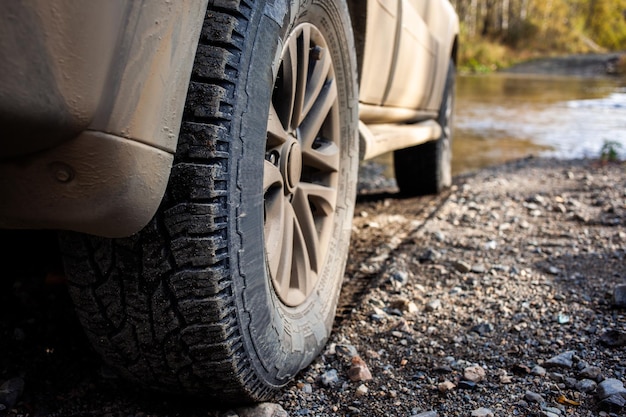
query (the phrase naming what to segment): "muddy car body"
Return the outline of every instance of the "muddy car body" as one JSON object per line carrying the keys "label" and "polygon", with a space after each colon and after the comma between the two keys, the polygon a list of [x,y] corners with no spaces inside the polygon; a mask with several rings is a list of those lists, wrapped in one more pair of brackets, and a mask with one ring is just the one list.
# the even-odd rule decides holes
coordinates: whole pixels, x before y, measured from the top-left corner
{"label": "muddy car body", "polygon": [[317,356],[330,331],[347,253],[359,161],[395,150],[398,186],[406,194],[436,192],[449,184],[450,133],[458,20],[448,0],[148,1],[28,1],[0,3],[0,74],[0,193],[0,227],[10,229],[57,229],[70,289],[80,318],[96,350],[120,373],[151,388],[240,401],[265,399]]}

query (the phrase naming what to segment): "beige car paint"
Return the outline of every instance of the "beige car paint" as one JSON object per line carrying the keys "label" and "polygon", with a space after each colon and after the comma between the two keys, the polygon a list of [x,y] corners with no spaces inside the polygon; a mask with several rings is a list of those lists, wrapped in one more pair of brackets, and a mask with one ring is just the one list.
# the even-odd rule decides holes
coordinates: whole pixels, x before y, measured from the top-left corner
{"label": "beige car paint", "polygon": [[[16,73],[24,78],[12,86],[3,80],[0,90],[6,95],[4,102],[36,115],[36,105],[49,102],[41,96],[47,93],[57,105],[42,110],[45,114],[44,120],[64,117],[71,120],[61,137],[49,143],[44,136],[35,149],[21,149],[40,152],[0,162],[0,194],[5,199],[0,209],[0,228],[60,228],[114,237],[129,235],[139,230],[151,219],[165,192],[182,117],[182,112],[207,0],[159,0],[141,1],[101,0],[90,2],[67,0],[25,0],[21,4],[33,19],[27,30],[36,32],[28,36],[19,19],[15,25],[4,26],[1,33],[6,38],[0,45],[9,67],[5,73]],[[54,85],[44,85],[44,91],[33,91],[27,80],[37,78],[39,71],[48,71],[47,76]],[[32,47],[39,48],[24,60],[20,38],[46,40]],[[36,61],[44,57],[48,61],[42,70]],[[56,167],[65,167],[69,175],[57,172]],[[15,137],[4,140],[19,143]]]}
{"label": "beige car paint", "polygon": [[[194,56],[208,0],[23,0],[19,2],[0,2],[0,13],[9,24],[0,25],[0,74],[0,127],[14,126],[2,133],[4,142],[17,145],[3,146],[0,155],[0,195],[4,196],[0,210],[0,227],[67,229],[110,237],[126,236],[140,230],[153,216],[165,192],[177,139]],[[367,0],[367,17],[366,28],[361,85],[361,138],[367,158],[401,147],[410,146],[439,137],[440,129],[433,125],[445,83],[446,70],[458,32],[458,21],[448,0]],[[437,57],[437,65],[424,64],[433,54]],[[407,127],[400,124],[407,121],[418,122]],[[26,134],[30,140],[16,140]]]}
{"label": "beige car paint", "polygon": [[432,126],[441,102],[450,60],[454,58],[454,47],[459,31],[459,23],[453,8],[449,1],[435,0],[368,0],[368,15],[360,92],[360,120],[359,131],[363,158],[369,159],[390,151],[417,145],[440,137],[441,129]]}

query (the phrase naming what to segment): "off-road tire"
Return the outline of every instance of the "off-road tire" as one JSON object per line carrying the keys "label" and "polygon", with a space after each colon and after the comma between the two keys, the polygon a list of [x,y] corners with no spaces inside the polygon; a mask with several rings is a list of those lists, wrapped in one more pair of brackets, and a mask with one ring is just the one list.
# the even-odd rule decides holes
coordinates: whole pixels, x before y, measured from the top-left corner
{"label": "off-road tire", "polygon": [[449,66],[441,105],[438,114],[437,120],[442,130],[441,136],[437,139],[420,145],[395,151],[394,160],[395,178],[402,195],[409,196],[415,196],[431,194],[436,194],[450,186],[452,181],[451,170],[452,146],[452,120],[455,90],[455,65],[451,59]]}
{"label": "off-road tire", "polygon": [[[334,316],[348,250],[358,166],[356,61],[346,2],[333,0],[301,0],[295,1],[209,0],[186,102],[180,136],[166,196],[153,220],[140,232],[128,238],[110,239],[65,232],[59,236],[72,298],[89,339],[107,363],[125,377],[151,389],[237,403],[266,400],[316,357],[328,338]],[[281,191],[281,181],[270,177],[277,170],[268,165],[278,144],[268,132],[268,110],[276,105],[275,91],[283,76],[284,45],[301,46],[289,36],[306,32],[311,34],[311,45],[304,45],[297,54],[311,53],[312,59],[331,59],[332,65],[323,86],[336,88],[337,98],[317,136],[314,149],[310,143],[297,145],[300,129],[289,133],[290,151],[302,145],[302,173],[296,165],[287,169],[291,188]],[[303,289],[300,298],[278,289],[268,265],[267,230],[269,192],[281,196],[280,203],[288,204],[299,188],[314,188],[310,210],[324,209],[326,247],[315,246],[324,256],[316,267],[313,288]],[[335,154],[329,168],[320,168],[306,156],[319,148]],[[331,197],[314,193],[332,187]],[[286,156],[297,161],[295,150]]]}

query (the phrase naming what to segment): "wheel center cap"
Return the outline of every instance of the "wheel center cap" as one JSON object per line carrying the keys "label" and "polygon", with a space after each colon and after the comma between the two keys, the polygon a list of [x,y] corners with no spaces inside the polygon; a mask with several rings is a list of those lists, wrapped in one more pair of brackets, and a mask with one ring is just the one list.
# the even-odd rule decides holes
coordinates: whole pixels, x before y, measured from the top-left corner
{"label": "wheel center cap", "polygon": [[286,185],[289,192],[293,192],[300,182],[302,171],[302,154],[301,147],[297,140],[293,140],[287,145],[287,157],[283,159],[284,166],[282,167]]}

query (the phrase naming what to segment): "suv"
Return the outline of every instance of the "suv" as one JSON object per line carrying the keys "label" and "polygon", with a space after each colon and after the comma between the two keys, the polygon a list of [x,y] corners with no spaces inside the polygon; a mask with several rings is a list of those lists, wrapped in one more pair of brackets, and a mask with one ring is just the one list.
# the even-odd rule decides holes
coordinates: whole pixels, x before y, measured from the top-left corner
{"label": "suv", "polygon": [[450,127],[459,23],[449,0],[244,0],[110,1],[25,0],[0,2],[0,184],[0,227],[10,229],[58,229],[64,265],[77,313],[94,348],[123,376],[154,389],[233,401],[265,400],[317,356],[330,334],[347,256],[359,161],[394,150],[396,179],[402,194],[433,193],[450,184]]}

